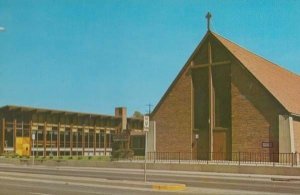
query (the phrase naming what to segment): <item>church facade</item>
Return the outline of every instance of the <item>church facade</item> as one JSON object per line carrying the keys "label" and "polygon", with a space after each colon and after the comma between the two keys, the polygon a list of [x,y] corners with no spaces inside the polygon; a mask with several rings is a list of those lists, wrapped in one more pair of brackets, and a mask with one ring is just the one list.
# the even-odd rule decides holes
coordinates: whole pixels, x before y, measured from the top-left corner
{"label": "church facade", "polygon": [[[156,146],[157,152],[179,152],[190,154],[193,159],[225,159],[232,160],[233,154],[239,152],[275,154],[300,152],[300,76],[289,71],[249,51],[209,30],[156,106],[151,115],[152,120],[156,121]],[[279,160],[277,156],[273,161]]]}

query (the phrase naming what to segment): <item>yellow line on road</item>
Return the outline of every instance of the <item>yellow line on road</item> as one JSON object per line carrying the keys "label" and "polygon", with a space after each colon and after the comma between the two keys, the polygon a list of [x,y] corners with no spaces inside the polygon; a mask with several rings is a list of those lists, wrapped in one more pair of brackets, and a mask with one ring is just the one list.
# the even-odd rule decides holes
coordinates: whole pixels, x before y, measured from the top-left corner
{"label": "yellow line on road", "polygon": [[153,183],[152,188],[158,190],[162,190],[177,191],[184,190],[186,189],[186,185],[184,184],[154,184]]}

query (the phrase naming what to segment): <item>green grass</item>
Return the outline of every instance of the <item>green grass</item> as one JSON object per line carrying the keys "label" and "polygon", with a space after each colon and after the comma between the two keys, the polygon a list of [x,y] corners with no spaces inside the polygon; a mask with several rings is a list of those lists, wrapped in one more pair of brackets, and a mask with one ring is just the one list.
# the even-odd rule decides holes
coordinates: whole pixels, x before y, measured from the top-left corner
{"label": "green grass", "polygon": [[[45,156],[47,157],[40,156],[36,156],[35,159],[38,160],[47,160],[45,161],[52,160],[60,160],[64,161],[71,160],[90,161],[111,161],[111,157],[109,156],[78,156],[74,155],[76,156],[58,156],[60,157],[54,156]],[[32,157],[26,156],[18,156],[17,154],[11,153],[5,153],[0,156],[2,156],[6,158],[23,159],[32,159]]]}
{"label": "green grass", "polygon": [[51,157],[49,156],[45,157],[41,156],[36,157],[37,160],[61,160],[65,161],[68,160],[72,160],[89,161],[110,161],[110,156],[58,156],[60,157],[55,156]]}

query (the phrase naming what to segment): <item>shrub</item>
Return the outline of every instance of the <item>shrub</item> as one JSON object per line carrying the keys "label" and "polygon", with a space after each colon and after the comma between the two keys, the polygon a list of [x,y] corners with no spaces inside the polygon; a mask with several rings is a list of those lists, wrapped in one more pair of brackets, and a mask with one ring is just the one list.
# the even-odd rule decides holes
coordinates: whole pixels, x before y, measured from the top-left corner
{"label": "shrub", "polygon": [[133,150],[129,149],[118,149],[120,150],[113,151],[112,154],[112,159],[128,159],[132,158],[134,154]]}

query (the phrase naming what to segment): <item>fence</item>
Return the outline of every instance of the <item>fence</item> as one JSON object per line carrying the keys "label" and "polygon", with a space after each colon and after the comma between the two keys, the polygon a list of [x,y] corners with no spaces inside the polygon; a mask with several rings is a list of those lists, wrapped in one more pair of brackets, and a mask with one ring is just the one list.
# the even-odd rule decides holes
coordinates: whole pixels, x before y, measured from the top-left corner
{"label": "fence", "polygon": [[[147,163],[173,163],[204,164],[225,164],[248,165],[256,165],[263,164],[261,165],[280,166],[299,166],[300,155],[297,153],[266,153],[244,152],[222,153],[212,152],[214,153],[198,153],[198,154],[179,152],[147,152]],[[136,160],[137,162],[145,158],[140,156],[135,156],[130,160],[132,161]]]}

